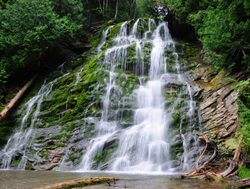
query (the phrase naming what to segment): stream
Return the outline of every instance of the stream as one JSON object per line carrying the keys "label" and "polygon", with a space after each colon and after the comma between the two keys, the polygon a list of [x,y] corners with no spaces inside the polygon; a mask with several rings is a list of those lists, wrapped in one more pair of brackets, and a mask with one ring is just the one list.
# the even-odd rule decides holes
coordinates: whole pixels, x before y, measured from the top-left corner
{"label": "stream", "polygon": [[[30,189],[45,186],[56,183],[68,180],[88,177],[105,176],[111,176],[121,178],[115,185],[110,186],[106,183],[102,184],[85,187],[87,189],[101,189],[106,188],[110,189],[115,188],[148,189],[201,189],[224,189],[229,188],[220,184],[201,180],[186,179],[182,179],[177,175],[156,175],[120,174],[116,174],[101,172],[78,173],[72,172],[60,172],[30,171],[0,171],[0,189]],[[15,179],[9,179],[13,177]],[[234,189],[231,186],[230,189]]]}

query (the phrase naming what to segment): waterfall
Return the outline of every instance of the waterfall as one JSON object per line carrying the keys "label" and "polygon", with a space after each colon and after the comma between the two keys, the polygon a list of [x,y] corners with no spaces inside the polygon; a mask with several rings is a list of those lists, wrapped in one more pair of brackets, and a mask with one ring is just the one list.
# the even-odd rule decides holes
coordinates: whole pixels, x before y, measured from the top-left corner
{"label": "waterfall", "polygon": [[112,26],[114,25],[110,26],[105,30],[104,30],[102,34],[102,38],[100,43],[97,48],[98,53],[100,53],[103,46],[105,45],[107,36],[110,29],[114,27]]}
{"label": "waterfall", "polygon": [[[34,130],[34,126],[38,118],[40,111],[41,105],[43,101],[44,96],[48,95],[52,89],[53,83],[53,82],[47,83],[49,84],[44,83],[38,93],[26,103],[25,108],[25,114],[21,122],[21,125],[19,129],[14,135],[10,137],[6,145],[2,151],[0,151],[0,158],[2,162],[2,164],[1,168],[4,169],[11,169],[10,165],[12,161],[15,156],[21,156],[21,160],[16,168],[20,169],[24,169],[26,165],[27,159],[27,154],[26,156],[27,148],[29,148],[30,147],[32,143],[32,139],[35,133]],[[28,118],[31,117],[31,121],[29,123]]]}
{"label": "waterfall", "polygon": [[[1,169],[11,169],[11,162],[17,160],[14,158],[20,158],[20,160],[18,164],[15,168],[20,169],[25,169],[28,158],[28,149],[32,146],[33,140],[34,137],[36,133],[36,129],[34,127],[36,123],[39,119],[40,110],[44,99],[45,98],[49,95],[52,90],[54,83],[55,83],[61,78],[68,74],[64,74],[63,76],[59,77],[48,83],[44,82],[37,94],[33,97],[25,104],[24,111],[24,115],[21,121],[20,127],[17,130],[8,140],[7,144],[5,146],[0,152],[0,157]],[[63,65],[59,67],[60,70]]]}
{"label": "waterfall", "polygon": [[[114,39],[115,43],[105,51],[104,65],[109,72],[109,78],[106,83],[106,89],[103,98],[103,107],[101,119],[95,123],[96,133],[95,137],[91,140],[79,166],[77,171],[99,170],[103,168],[95,165],[95,158],[98,153],[102,153],[106,144],[116,137],[118,138],[118,147],[112,154],[107,164],[105,169],[112,171],[139,172],[147,173],[152,172],[164,173],[165,172],[184,172],[190,170],[195,154],[199,153],[200,149],[196,138],[192,133],[194,129],[195,121],[195,113],[196,109],[191,87],[180,70],[179,58],[176,49],[176,45],[171,36],[168,28],[167,23],[163,22],[157,25],[153,19],[149,19],[148,24],[148,30],[143,34],[138,32],[138,27],[140,23],[140,18],[134,24],[130,33],[128,26],[129,22],[125,22],[121,25],[119,34]],[[124,71],[128,70],[127,58],[129,58],[128,49],[135,46],[135,62],[136,66],[135,73],[140,79],[139,85],[133,91],[131,95],[134,102],[134,110],[133,123],[128,127],[122,128],[120,124],[120,118],[113,114],[119,112],[121,107],[118,104],[114,107],[114,98],[123,96],[121,87],[117,83],[117,72],[121,69]],[[173,143],[173,132],[171,131],[172,117],[176,107],[184,94],[186,97],[187,104],[184,109],[188,110],[184,113],[188,118],[188,128],[183,129],[184,116],[182,117],[178,129],[177,139],[180,135],[183,151],[182,155],[178,160],[171,158],[171,150]],[[169,107],[165,106],[164,92],[168,84],[175,84],[185,89],[179,96],[173,106]],[[145,59],[144,52],[146,44],[150,44],[152,46],[148,68],[148,71],[145,67]],[[175,71],[168,70],[168,58],[172,56],[174,60]],[[108,34],[106,29],[105,35]],[[176,161],[180,162],[176,165]],[[101,46],[104,45],[102,41]]]}
{"label": "waterfall", "polygon": [[[118,25],[108,27],[103,31],[100,43],[93,52],[97,54],[85,66],[70,74],[63,74],[63,65],[58,68],[62,71],[61,76],[48,83],[44,82],[37,94],[26,103],[22,111],[23,116],[19,128],[9,139],[6,145],[0,152],[0,166],[4,169],[10,169],[14,168],[25,169],[27,162],[36,159],[43,161],[38,168],[47,168],[44,163],[51,163],[50,156],[50,151],[64,151],[55,158],[57,168],[63,170],[88,171],[103,171],[138,173],[173,173],[186,172],[190,170],[202,149],[194,132],[202,129],[200,117],[194,97],[192,84],[185,74],[181,61],[181,55],[178,51],[178,43],[173,40],[166,22],[157,22],[153,19],[138,19],[134,21],[127,21]],[[47,116],[50,112],[42,107],[44,101],[58,103],[51,100],[57,97],[53,92],[59,92],[58,97],[65,96],[61,99],[63,106],[56,110],[59,115],[68,115],[62,120],[57,120],[47,127],[47,123],[50,119],[43,120],[43,116]],[[46,129],[49,133],[52,126],[58,127],[58,131],[50,135],[55,145],[50,146],[52,150],[48,150],[41,144],[46,137],[40,136],[44,133],[37,129]],[[78,94],[80,99],[88,95],[92,102],[78,101]],[[87,79],[88,74],[92,76],[88,80],[96,80],[89,86]],[[67,85],[68,92],[63,93],[65,89],[63,84]],[[39,122],[44,123],[43,128],[39,128]],[[109,1],[104,1],[103,7],[105,8]],[[92,114],[92,108],[97,110]],[[91,94],[93,88],[96,93]],[[62,136],[66,138],[62,143]],[[71,120],[67,117],[72,115]],[[110,35],[116,33],[115,37]],[[77,127],[74,123],[78,122]]]}

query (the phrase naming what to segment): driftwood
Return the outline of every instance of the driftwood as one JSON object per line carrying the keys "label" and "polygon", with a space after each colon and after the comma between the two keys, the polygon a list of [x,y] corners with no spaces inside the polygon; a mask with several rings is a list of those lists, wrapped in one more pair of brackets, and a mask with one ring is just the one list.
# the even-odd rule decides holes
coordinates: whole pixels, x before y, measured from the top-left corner
{"label": "driftwood", "polygon": [[23,96],[24,94],[30,87],[33,83],[37,77],[37,75],[36,75],[28,81],[18,92],[15,96],[9,103],[2,111],[1,113],[0,111],[0,121],[7,117],[7,116],[9,113],[17,104]]}
{"label": "driftwood", "polygon": [[107,183],[109,187],[113,181],[114,185],[118,179],[117,178],[109,177],[93,177],[95,178],[90,178],[78,179],[66,181],[59,183],[46,186],[38,188],[35,189],[57,189],[74,188],[81,188],[85,186],[94,185],[98,184]]}
{"label": "driftwood", "polygon": [[[210,141],[206,135],[203,135],[199,136],[199,139],[205,142],[206,144],[206,145],[196,164],[196,169],[203,168],[208,164],[211,162],[217,157],[218,153],[218,149],[216,145],[213,141]],[[207,161],[205,162],[200,166],[199,167],[199,162],[200,160],[203,156],[209,146],[213,148],[213,153]]]}

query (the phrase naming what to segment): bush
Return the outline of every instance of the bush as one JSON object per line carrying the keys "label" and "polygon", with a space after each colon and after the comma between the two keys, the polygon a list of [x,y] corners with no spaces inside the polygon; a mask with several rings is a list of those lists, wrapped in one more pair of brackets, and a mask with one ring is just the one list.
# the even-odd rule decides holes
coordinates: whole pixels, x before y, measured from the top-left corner
{"label": "bush", "polygon": [[239,169],[239,173],[238,174],[240,178],[244,179],[245,178],[249,178],[250,176],[250,170],[245,166],[241,166]]}

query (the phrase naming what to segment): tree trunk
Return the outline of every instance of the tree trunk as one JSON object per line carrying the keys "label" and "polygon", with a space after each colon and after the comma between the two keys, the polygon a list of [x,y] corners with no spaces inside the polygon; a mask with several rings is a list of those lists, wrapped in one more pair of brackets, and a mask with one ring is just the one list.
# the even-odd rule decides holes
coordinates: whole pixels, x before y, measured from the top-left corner
{"label": "tree trunk", "polygon": [[26,83],[19,91],[15,96],[3,110],[0,114],[0,121],[7,117],[7,116],[9,113],[17,104],[23,96],[24,94],[29,88],[33,83],[37,77],[37,75],[36,75]]}
{"label": "tree trunk", "polygon": [[116,20],[117,18],[119,6],[119,0],[117,0],[116,3],[116,8],[115,15],[114,19]]}
{"label": "tree trunk", "polygon": [[229,166],[224,172],[220,173],[221,176],[224,177],[228,176],[238,169],[238,167],[240,163],[241,146],[241,145],[241,138],[235,151],[235,152],[233,160],[230,161]]}

